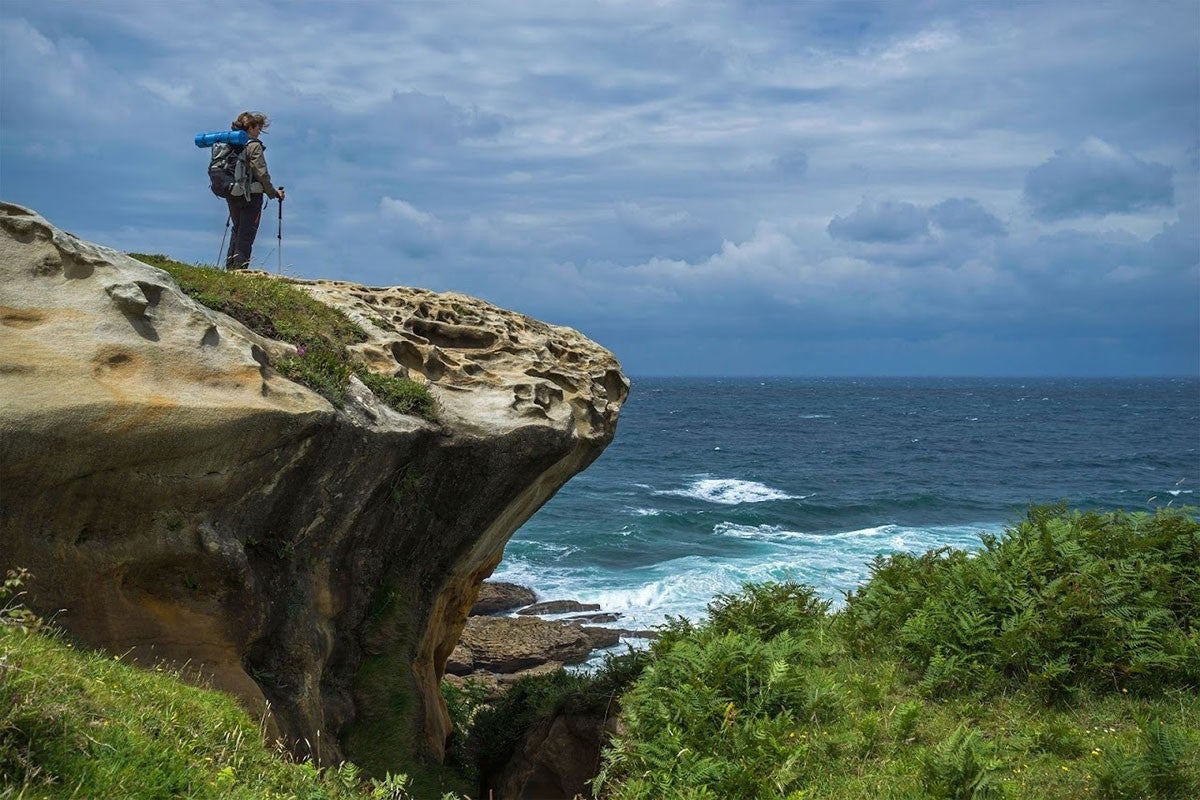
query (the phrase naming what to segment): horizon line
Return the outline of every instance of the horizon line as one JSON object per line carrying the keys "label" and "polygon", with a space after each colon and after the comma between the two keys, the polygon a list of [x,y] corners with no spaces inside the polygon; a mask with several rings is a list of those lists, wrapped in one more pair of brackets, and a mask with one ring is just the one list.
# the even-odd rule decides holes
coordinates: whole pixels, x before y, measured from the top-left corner
{"label": "horizon line", "polygon": [[714,374],[692,373],[669,374],[625,373],[628,378],[649,379],[704,379],[709,380],[732,379],[755,380],[796,379],[840,380],[887,380],[948,379],[1063,380],[1180,380],[1200,381],[1200,374],[1179,373],[1175,374],[1001,374],[966,373],[962,374],[765,374],[740,373],[734,374]]}

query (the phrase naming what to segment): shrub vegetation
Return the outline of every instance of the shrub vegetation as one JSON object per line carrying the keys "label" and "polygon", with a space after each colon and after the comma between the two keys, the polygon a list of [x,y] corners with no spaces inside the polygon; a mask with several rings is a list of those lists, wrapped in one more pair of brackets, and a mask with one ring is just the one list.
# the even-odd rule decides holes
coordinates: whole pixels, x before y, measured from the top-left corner
{"label": "shrub vegetation", "polygon": [[1001,537],[985,537],[978,553],[945,550],[875,559],[870,579],[835,612],[808,587],[791,583],[748,586],[740,593],[715,599],[703,624],[673,619],[653,647],[648,666],[621,700],[624,731],[609,747],[599,781],[600,797],[621,800],[661,798],[1192,798],[1200,795],[1200,524],[1186,510],[1143,514],[1082,514],[1037,507]]}
{"label": "shrub vegetation", "polygon": [[374,373],[350,358],[346,346],[367,340],[366,333],[342,312],[316,300],[287,280],[256,272],[230,271],[181,263],[163,255],[131,254],[135,259],[170,272],[185,293],[202,304],[229,315],[260,335],[286,342],[297,347],[296,355],[278,360],[273,366],[282,374],[318,392],[339,407],[343,404],[351,375],[357,375],[380,400],[399,412],[436,420],[436,407],[432,397],[424,386],[408,379]]}
{"label": "shrub vegetation", "polygon": [[[587,716],[615,716],[619,709],[619,698],[640,673],[648,658],[646,651],[630,651],[625,654],[607,656],[602,667],[593,673],[557,671],[520,679],[493,704],[465,708],[468,712],[459,711],[455,719],[456,727],[466,735],[459,756],[464,767],[487,780],[499,776],[512,758],[525,736],[538,721],[563,713]],[[450,705],[451,712],[464,708],[461,690],[450,689],[448,693],[454,700]],[[447,685],[443,684],[443,692],[447,694]]]}

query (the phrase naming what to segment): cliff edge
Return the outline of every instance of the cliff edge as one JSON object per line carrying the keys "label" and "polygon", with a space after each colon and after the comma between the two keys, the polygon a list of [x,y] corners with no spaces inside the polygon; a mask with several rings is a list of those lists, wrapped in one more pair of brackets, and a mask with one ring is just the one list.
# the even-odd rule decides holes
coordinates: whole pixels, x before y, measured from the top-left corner
{"label": "cliff edge", "polygon": [[186,665],[198,678],[237,695],[296,751],[328,763],[347,755],[374,772],[388,769],[401,753],[441,757],[450,729],[438,684],[483,580],[496,568],[508,537],[570,478],[594,460],[611,440],[629,385],[613,355],[572,329],[551,326],[464,295],[326,281],[293,281],[313,297],[339,309],[368,334],[351,355],[371,371],[424,382],[438,405],[436,422],[392,411],[355,377],[341,407],[279,374],[271,365],[296,351],[186,297],[169,274],[116,251],[71,237],[28,209],[0,202],[0,570],[26,566],[34,576],[27,602],[83,642],[142,662]]}

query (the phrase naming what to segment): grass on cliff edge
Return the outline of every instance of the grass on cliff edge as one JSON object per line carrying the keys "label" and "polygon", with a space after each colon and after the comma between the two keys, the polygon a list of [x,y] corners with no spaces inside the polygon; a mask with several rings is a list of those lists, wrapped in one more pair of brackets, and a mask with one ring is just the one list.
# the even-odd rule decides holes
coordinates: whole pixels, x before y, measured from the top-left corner
{"label": "grass on cliff edge", "polygon": [[0,590],[0,800],[44,798],[127,798],[131,800],[158,800],[162,798],[281,800],[415,800],[419,797],[455,800],[455,794],[416,793],[405,775],[388,775],[378,780],[367,780],[350,761],[336,768],[319,769],[309,762],[296,763],[284,752],[264,745],[263,732],[230,695],[187,685],[167,669],[147,669],[124,662],[121,658],[78,648],[12,602],[12,589],[21,583],[13,574]]}
{"label": "grass on cliff edge", "polygon": [[435,401],[425,387],[408,379],[373,373],[349,357],[346,346],[367,340],[365,332],[342,312],[316,300],[286,280],[263,274],[233,271],[184,264],[164,256],[132,253],[131,257],[170,273],[185,293],[205,306],[229,315],[260,335],[298,346],[298,355],[280,360],[272,365],[282,374],[318,392],[339,407],[343,404],[351,375],[356,375],[381,401],[399,412],[436,420]]}

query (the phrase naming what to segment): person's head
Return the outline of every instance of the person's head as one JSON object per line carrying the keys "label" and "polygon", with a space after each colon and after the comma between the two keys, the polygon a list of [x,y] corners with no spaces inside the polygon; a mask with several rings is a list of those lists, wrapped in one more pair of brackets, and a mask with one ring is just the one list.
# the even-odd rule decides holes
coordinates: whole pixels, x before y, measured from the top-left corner
{"label": "person's head", "polygon": [[270,124],[268,119],[264,114],[256,112],[244,111],[235,119],[231,125],[232,130],[244,130],[253,135],[257,135],[267,128]]}

